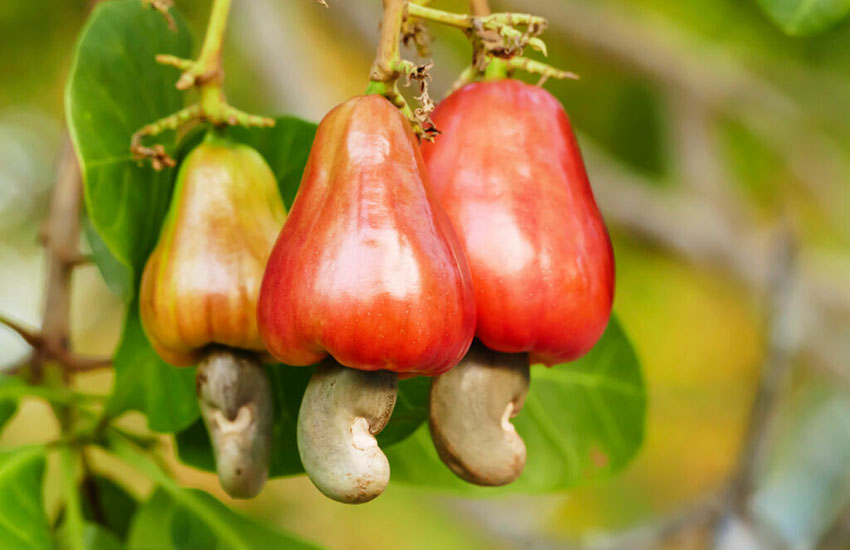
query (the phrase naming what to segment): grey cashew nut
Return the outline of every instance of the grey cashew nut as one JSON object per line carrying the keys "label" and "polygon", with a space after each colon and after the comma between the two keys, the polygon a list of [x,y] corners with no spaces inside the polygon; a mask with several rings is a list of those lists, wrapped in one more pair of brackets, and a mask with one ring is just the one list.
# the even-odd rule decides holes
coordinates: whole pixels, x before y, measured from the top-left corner
{"label": "grey cashew nut", "polygon": [[212,443],[219,480],[223,489],[233,498],[250,498],[258,494],[267,479],[274,412],[273,400],[270,383],[257,355],[253,353],[222,347],[214,347],[199,363],[196,376],[196,385],[202,416]]}
{"label": "grey cashew nut", "polygon": [[459,477],[474,484],[489,486],[505,485],[515,480],[523,470],[526,458],[525,444],[509,420],[523,408],[529,385],[529,358],[527,354],[509,354],[492,351],[475,341],[462,361],[450,371],[433,379],[430,394],[429,423],[432,439],[442,461]]}
{"label": "grey cashew nut", "polygon": [[390,468],[387,458],[379,448],[375,437],[387,424],[394,408],[398,387],[397,374],[386,371],[363,371],[344,367],[329,357],[318,365],[306,389],[301,405],[297,425],[297,440],[300,456],[306,472],[316,487],[329,498],[346,503],[360,503],[369,501],[381,494],[389,481]]}

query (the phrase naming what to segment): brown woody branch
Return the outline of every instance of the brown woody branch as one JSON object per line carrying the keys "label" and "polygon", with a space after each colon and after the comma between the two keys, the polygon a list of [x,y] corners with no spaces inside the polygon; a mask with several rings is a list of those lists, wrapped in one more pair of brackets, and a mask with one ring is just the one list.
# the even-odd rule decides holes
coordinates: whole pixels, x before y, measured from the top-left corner
{"label": "brown woody branch", "polygon": [[85,372],[110,366],[111,362],[109,358],[89,357],[76,354],[70,348],[70,314],[71,278],[74,268],[90,260],[79,251],[82,184],[80,170],[70,140],[66,135],[58,169],[56,184],[51,201],[48,217],[40,233],[40,239],[47,253],[48,271],[42,329],[29,328],[0,315],[0,322],[20,335],[34,350],[25,365],[29,366],[33,382],[41,381],[45,364],[52,362],[61,366],[66,374]]}

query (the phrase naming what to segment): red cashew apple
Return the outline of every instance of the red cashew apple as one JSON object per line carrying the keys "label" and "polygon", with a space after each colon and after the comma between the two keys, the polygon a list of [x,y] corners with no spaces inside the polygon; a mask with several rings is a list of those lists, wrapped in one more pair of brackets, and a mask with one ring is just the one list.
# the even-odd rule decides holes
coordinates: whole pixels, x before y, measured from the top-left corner
{"label": "red cashew apple", "polygon": [[285,364],[306,365],[322,361],[305,393],[298,421],[299,451],[307,473],[320,490],[332,498],[346,502],[363,502],[381,494],[390,470],[374,439],[388,419],[395,401],[396,373],[437,375],[453,367],[469,349],[475,326],[475,305],[468,265],[450,222],[432,195],[416,138],[403,114],[383,96],[365,95],[338,105],[321,121],[292,210],[270,256],[260,293],[258,323],[269,352]]}
{"label": "red cashew apple", "polygon": [[[451,94],[433,112],[433,121],[442,133],[433,144],[424,143],[422,149],[433,190],[457,231],[470,265],[477,307],[476,336],[488,349],[510,354],[529,354],[531,361],[551,365],[579,358],[595,345],[609,321],[614,291],[614,258],[609,236],[596,204],[570,121],[560,103],[547,90],[512,79],[472,83]],[[461,400],[470,400],[470,396],[453,388],[471,377],[463,371],[483,368],[480,353],[435,382],[432,388],[431,430],[442,458],[456,473],[473,482],[490,485],[508,483],[521,473],[526,449],[506,418],[517,413],[525,394],[515,389],[528,383],[528,358],[520,362],[510,383],[514,390],[498,393],[487,387],[486,376],[476,374],[482,400],[498,394],[509,396],[502,430],[492,430],[493,437],[474,451],[462,451],[470,423],[461,409]],[[518,468],[494,468],[492,456],[503,456]],[[505,368],[512,360],[497,360],[500,384],[506,384]],[[494,450],[510,444],[512,452]]]}

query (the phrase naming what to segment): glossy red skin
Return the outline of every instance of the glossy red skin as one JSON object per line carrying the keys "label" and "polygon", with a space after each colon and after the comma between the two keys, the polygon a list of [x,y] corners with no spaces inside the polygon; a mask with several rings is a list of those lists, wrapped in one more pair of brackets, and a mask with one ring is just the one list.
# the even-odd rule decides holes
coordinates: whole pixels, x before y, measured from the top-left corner
{"label": "glossy red skin", "polygon": [[314,364],[329,354],[343,365],[363,370],[389,370],[401,373],[437,375],[459,363],[472,341],[475,324],[474,296],[469,270],[457,236],[428,186],[421,154],[408,122],[390,102],[377,94],[353,98],[332,110],[320,124],[294,204],[269,259],[260,293],[258,312],[259,329],[270,353],[290,366]]}
{"label": "glossy red skin", "polygon": [[544,89],[513,80],[473,83],[451,94],[433,113],[433,121],[442,133],[433,144],[423,144],[422,149],[433,190],[449,216],[465,248],[472,273],[477,305],[477,337],[489,348],[504,352],[530,352],[533,360],[550,365],[578,358],[592,348],[603,332],[609,319],[614,292],[614,259],[610,239],[593,196],[578,145],[566,113],[558,101]]}

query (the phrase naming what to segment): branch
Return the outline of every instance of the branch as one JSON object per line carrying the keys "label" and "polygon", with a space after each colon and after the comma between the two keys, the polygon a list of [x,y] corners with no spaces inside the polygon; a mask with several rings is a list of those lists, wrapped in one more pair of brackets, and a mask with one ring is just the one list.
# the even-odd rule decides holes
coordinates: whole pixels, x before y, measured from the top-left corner
{"label": "branch", "polygon": [[791,231],[787,227],[779,237],[770,288],[770,310],[767,350],[760,381],[750,415],[737,468],[730,481],[724,514],[718,517],[715,523],[715,546],[721,548],[720,542],[730,524],[735,521],[745,521],[750,518],[749,505],[756,479],[756,467],[764,452],[768,431],[779,401],[780,394],[799,344],[799,337],[795,325],[797,293],[795,261],[796,247]]}
{"label": "branch", "polygon": [[29,367],[34,383],[42,379],[44,365],[49,362],[59,363],[66,374],[92,371],[109,366],[112,359],[77,355],[70,349],[70,287],[72,271],[86,258],[79,252],[80,226],[80,215],[82,200],[82,183],[79,167],[70,140],[66,134],[57,175],[57,181],[51,201],[48,217],[41,231],[41,240],[47,254],[48,272],[42,326],[40,330],[26,327],[0,314],[0,322],[20,335],[33,349],[30,359],[21,365]]}
{"label": "branch", "polygon": [[44,245],[47,253],[48,273],[44,314],[41,332],[43,346],[35,348],[31,364],[35,379],[40,378],[42,366],[45,360],[54,359],[51,355],[60,355],[69,351],[70,331],[70,280],[73,266],[67,259],[75,254],[69,251],[78,252],[80,233],[80,213],[82,198],[82,184],[79,166],[69,138],[66,137],[62,152],[57,176],[57,180],[50,206],[49,214],[43,229]]}

